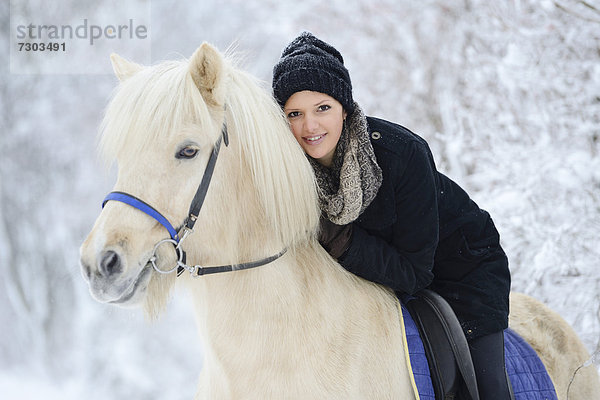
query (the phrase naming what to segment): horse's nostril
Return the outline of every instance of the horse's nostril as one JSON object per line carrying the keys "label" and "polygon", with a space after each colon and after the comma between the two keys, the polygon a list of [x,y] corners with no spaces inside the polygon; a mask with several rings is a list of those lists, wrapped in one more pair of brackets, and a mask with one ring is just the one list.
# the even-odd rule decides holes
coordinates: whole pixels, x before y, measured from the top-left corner
{"label": "horse's nostril", "polygon": [[103,254],[100,261],[99,270],[102,275],[106,277],[118,273],[122,272],[122,265],[120,257],[115,251],[109,250]]}

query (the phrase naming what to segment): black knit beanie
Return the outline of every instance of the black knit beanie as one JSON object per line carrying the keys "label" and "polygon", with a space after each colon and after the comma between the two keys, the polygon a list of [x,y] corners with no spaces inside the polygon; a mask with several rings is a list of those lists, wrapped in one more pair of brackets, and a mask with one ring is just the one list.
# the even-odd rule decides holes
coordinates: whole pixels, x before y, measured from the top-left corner
{"label": "black knit beanie", "polygon": [[335,48],[319,39],[309,32],[303,32],[284,49],[280,60],[273,68],[273,81],[272,85],[274,95],[279,104],[283,107],[291,95],[299,91],[308,90],[327,94],[341,103],[346,112],[351,113],[354,109],[352,94],[352,87],[349,74],[343,63],[343,59],[341,55]]}

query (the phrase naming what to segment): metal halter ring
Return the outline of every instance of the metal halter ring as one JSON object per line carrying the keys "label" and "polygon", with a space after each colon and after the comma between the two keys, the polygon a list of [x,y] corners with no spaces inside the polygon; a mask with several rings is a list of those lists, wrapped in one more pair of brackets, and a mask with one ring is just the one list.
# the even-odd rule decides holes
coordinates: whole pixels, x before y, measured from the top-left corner
{"label": "metal halter ring", "polygon": [[[155,270],[159,273],[164,274],[168,274],[176,271],[180,266],[185,267],[183,260],[184,254],[182,250],[178,246],[179,243],[176,240],[168,238],[170,239],[164,239],[160,241],[155,245],[152,256],[149,260]],[[161,270],[156,264],[157,257],[156,254],[158,247],[164,243],[171,243],[175,248],[175,250],[178,256],[178,259],[175,266],[169,270]]]}

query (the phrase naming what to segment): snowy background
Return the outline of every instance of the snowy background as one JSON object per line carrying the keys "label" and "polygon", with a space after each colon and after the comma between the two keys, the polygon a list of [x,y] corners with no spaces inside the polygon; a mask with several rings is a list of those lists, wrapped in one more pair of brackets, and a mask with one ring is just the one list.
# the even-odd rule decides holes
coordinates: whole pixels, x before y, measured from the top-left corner
{"label": "snowy background", "polygon": [[[245,58],[244,68],[267,82],[283,47],[302,30],[309,30],[341,50],[353,79],[355,98],[369,114],[401,123],[429,140],[439,168],[467,189],[479,205],[492,213],[511,263],[514,290],[534,295],[559,313],[576,328],[591,353],[600,349],[600,1],[532,0],[491,2],[483,0],[373,0],[363,2],[349,0],[245,1],[238,0],[150,1],[150,62],[190,56],[202,41],[208,41],[225,51],[233,42]],[[154,324],[144,320],[141,311],[114,308],[93,302],[79,273],[78,249],[100,210],[100,201],[113,185],[114,173],[105,172],[95,153],[97,126],[117,79],[108,74],[10,74],[9,67],[9,1],[0,3],[1,46],[0,119],[0,398],[11,400],[34,399],[191,399],[201,364],[202,351],[185,293],[177,293],[163,318]],[[91,18],[113,12],[107,1],[79,2],[77,12]],[[120,2],[130,7],[146,7],[150,0]],[[18,1],[40,7],[61,2]],[[61,10],[67,17],[73,9],[65,5]],[[103,59],[109,69],[108,50]]]}

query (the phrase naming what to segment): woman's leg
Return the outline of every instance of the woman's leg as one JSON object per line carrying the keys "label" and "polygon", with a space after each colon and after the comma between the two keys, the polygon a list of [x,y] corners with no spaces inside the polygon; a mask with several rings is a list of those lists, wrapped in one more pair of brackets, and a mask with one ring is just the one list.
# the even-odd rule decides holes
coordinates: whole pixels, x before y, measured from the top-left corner
{"label": "woman's leg", "polygon": [[503,330],[481,337],[470,340],[469,345],[479,388],[480,400],[509,400],[514,398],[505,367],[504,340]]}

